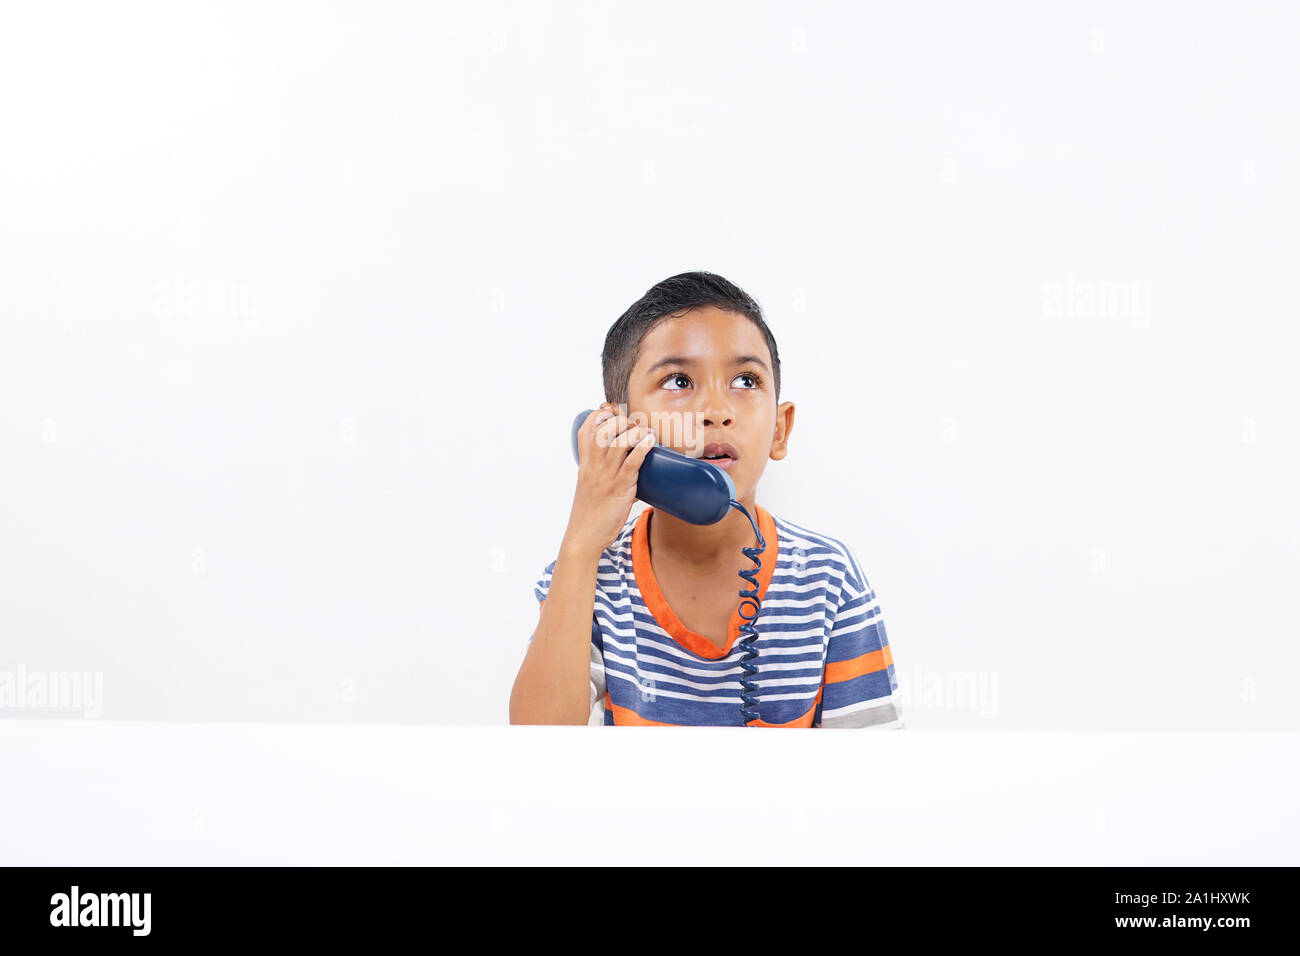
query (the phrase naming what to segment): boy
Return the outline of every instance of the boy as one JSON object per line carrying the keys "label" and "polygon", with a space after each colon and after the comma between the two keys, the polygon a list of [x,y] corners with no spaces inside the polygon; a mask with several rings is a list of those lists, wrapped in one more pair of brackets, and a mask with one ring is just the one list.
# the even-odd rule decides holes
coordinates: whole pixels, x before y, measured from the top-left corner
{"label": "boy", "polygon": [[742,725],[742,624],[755,610],[738,592],[753,587],[738,573],[755,565],[740,549],[758,546],[749,519],[734,508],[715,525],[694,525],[651,507],[632,518],[640,465],[654,442],[729,471],[738,501],[754,516],[766,546],[757,576],[761,609],[755,619],[755,718],[747,726],[903,728],[891,650],[875,594],[847,545],[782,519],[756,504],[756,489],[767,459],[782,460],[787,453],[795,406],[779,402],[780,364],[776,343],[755,300],[722,277],[702,271],[673,276],[650,288],[607,332],[602,361],[606,403],[588,415],[578,434],[580,464],[571,514],[557,558],[546,567],[536,587],[540,617],[510,694],[511,724]]}

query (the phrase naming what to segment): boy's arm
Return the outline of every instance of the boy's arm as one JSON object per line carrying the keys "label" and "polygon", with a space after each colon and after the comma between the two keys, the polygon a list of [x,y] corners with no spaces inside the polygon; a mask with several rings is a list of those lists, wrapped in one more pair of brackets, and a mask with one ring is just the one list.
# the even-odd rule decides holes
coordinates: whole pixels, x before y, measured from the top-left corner
{"label": "boy's arm", "polygon": [[539,609],[539,620],[511,691],[509,710],[511,724],[588,724],[595,703],[591,698],[595,689],[591,674],[593,663],[592,623],[599,561],[602,551],[565,541],[554,564],[549,586]]}
{"label": "boy's arm", "polygon": [[[607,685],[604,670],[604,662],[602,648],[600,642],[600,631],[598,623],[593,613],[591,625],[589,692],[589,707],[590,715],[587,722],[591,725],[600,726],[604,724],[604,699]],[[545,604],[545,597],[540,604]],[[532,641],[533,635],[528,640]]]}
{"label": "boy's arm", "polygon": [[876,593],[858,567],[851,551],[846,548],[848,566],[829,639],[821,700],[814,718],[814,728],[904,729],[904,724],[891,648]]}

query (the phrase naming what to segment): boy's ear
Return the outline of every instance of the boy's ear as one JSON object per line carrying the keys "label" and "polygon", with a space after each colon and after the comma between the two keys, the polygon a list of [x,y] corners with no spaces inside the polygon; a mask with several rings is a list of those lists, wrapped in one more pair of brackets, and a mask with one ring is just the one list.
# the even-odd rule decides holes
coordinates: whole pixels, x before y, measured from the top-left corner
{"label": "boy's ear", "polygon": [[789,435],[793,427],[795,406],[792,402],[784,402],[778,406],[772,444],[770,454],[771,460],[780,460],[787,456]]}

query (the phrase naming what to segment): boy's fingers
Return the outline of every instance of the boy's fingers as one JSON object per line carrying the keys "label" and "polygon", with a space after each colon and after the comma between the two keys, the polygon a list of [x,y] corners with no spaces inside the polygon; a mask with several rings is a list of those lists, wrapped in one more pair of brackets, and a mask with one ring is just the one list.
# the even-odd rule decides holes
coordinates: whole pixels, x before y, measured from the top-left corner
{"label": "boy's fingers", "polygon": [[607,417],[607,408],[603,404],[590,412],[579,429],[578,435],[579,455],[580,465],[589,454],[593,444],[592,439],[596,428]]}
{"label": "boy's fingers", "polygon": [[648,429],[644,429],[645,433],[634,443],[622,464],[620,470],[620,476],[625,476],[628,481],[635,481],[642,463],[649,451],[657,443],[653,433]]}
{"label": "boy's fingers", "polygon": [[602,424],[610,419],[612,412],[603,404],[591,412],[581,429],[586,434],[581,438],[582,443],[588,447],[592,447]]}
{"label": "boy's fingers", "polygon": [[580,437],[584,437],[593,433],[595,429],[606,417],[606,410],[603,405],[592,410],[587,416],[579,430]]}
{"label": "boy's fingers", "polygon": [[647,426],[632,426],[619,437],[620,446],[629,451],[637,450],[646,439],[654,440],[652,430]]}
{"label": "boy's fingers", "polygon": [[610,409],[611,415],[597,427],[596,433],[598,445],[605,448],[615,445],[617,437],[627,430],[629,420],[617,410]]}

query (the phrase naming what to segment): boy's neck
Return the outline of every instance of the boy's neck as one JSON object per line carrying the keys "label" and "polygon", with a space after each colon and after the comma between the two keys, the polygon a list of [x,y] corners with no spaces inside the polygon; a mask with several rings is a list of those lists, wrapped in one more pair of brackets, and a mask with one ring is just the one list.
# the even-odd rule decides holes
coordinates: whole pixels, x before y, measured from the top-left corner
{"label": "boy's neck", "polygon": [[[733,507],[723,519],[712,525],[695,525],[653,508],[647,524],[648,542],[651,556],[668,554],[677,563],[701,573],[734,569],[738,561],[744,563],[748,561],[741,551],[742,547],[755,547],[758,543],[749,519]],[[757,523],[759,519],[754,495],[737,499],[754,518]]]}

